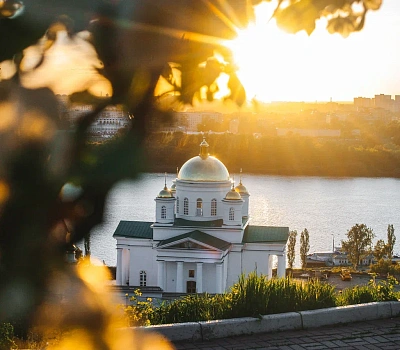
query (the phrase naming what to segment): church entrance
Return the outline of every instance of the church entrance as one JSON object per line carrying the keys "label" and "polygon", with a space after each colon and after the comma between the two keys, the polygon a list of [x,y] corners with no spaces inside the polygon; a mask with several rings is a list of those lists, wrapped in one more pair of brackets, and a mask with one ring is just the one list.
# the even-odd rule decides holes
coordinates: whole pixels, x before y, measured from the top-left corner
{"label": "church entrance", "polygon": [[196,293],[196,282],[194,281],[187,281],[187,291],[185,292],[190,293]]}

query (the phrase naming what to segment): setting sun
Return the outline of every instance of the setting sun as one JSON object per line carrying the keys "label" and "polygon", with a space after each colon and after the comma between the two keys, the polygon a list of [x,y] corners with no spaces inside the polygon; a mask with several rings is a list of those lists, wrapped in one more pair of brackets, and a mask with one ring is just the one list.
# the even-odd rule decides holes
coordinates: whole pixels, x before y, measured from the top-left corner
{"label": "setting sun", "polygon": [[255,22],[250,24],[246,29],[238,31],[238,37],[233,41],[226,44],[233,52],[234,60],[239,69],[238,75],[245,87],[248,99],[255,98],[259,100],[265,101],[277,99],[282,92],[290,90],[290,80],[294,79],[293,72],[293,68],[299,64],[303,65],[305,63],[301,61],[294,62],[293,55],[297,52],[297,60],[299,57],[299,52],[305,49],[301,44],[306,44],[306,37],[305,33],[296,34],[296,39],[302,40],[292,40],[293,36],[287,34],[279,30],[276,26],[273,20],[269,21],[271,14],[269,3],[263,3],[256,8],[256,18]]}
{"label": "setting sun", "polygon": [[[253,98],[263,102],[276,101],[327,101],[331,98],[342,101],[361,95],[369,96],[374,93],[387,92],[378,90],[381,85],[381,74],[388,74],[387,69],[384,65],[377,67],[376,62],[384,62],[391,59],[386,55],[389,37],[390,33],[386,24],[373,28],[379,12],[370,15],[368,25],[361,32],[353,33],[346,39],[337,34],[329,34],[325,28],[327,23],[321,21],[317,22],[317,27],[313,34],[309,36],[303,31],[296,34],[288,34],[277,27],[274,19],[270,20],[273,6],[272,2],[263,2],[255,8],[255,21],[246,28],[238,31],[237,38],[226,45],[233,51],[234,60],[239,69],[237,73],[245,88],[249,101]],[[374,85],[374,92],[371,91],[371,81]]]}

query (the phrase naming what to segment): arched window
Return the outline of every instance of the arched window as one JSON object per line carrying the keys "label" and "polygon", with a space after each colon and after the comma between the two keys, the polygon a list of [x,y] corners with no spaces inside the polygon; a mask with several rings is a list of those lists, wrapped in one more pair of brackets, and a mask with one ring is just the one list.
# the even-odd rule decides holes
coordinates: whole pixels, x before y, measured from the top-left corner
{"label": "arched window", "polygon": [[203,214],[203,203],[201,198],[199,198],[197,199],[196,210],[196,215],[198,216],[202,216]]}
{"label": "arched window", "polygon": [[182,214],[187,215],[189,214],[189,203],[188,198],[184,198],[184,209],[183,207],[184,213]]}
{"label": "arched window", "polygon": [[166,206],[162,206],[161,209],[161,219],[166,219],[167,213]]}
{"label": "arched window", "polygon": [[144,270],[140,271],[140,286],[146,286],[147,284],[147,276],[146,271],[142,271]]}
{"label": "arched window", "polygon": [[211,202],[211,216],[216,216],[217,214],[217,201],[216,199],[212,199]]}
{"label": "arched window", "polygon": [[176,202],[176,211],[178,215],[179,213],[179,197],[177,197]]}
{"label": "arched window", "polygon": [[231,207],[229,210],[229,220],[231,221],[235,220],[234,208]]}

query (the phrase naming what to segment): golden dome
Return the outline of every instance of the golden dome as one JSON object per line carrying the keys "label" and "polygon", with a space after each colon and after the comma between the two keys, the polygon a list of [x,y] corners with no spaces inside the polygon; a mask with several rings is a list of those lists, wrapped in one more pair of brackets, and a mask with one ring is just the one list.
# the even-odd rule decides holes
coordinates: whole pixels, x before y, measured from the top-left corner
{"label": "golden dome", "polygon": [[242,167],[240,170],[240,180],[239,185],[235,187],[235,191],[241,194],[248,194],[247,188],[242,184]]}
{"label": "golden dome", "polygon": [[239,200],[241,199],[241,195],[232,187],[232,189],[226,194],[225,199],[226,200]]}
{"label": "golden dome", "polygon": [[173,196],[170,190],[165,186],[163,190],[161,190],[158,196],[158,198],[173,198]]}
{"label": "golden dome", "polygon": [[238,186],[235,187],[235,191],[241,194],[248,194],[247,188],[240,182]]}
{"label": "golden dome", "polygon": [[175,192],[176,190],[176,183],[173,183],[170,189],[171,192]]}

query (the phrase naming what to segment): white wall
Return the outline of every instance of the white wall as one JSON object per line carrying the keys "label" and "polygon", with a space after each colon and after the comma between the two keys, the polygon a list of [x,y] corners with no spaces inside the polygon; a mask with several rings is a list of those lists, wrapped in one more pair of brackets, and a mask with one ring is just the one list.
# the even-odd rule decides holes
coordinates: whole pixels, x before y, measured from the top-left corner
{"label": "white wall", "polygon": [[209,293],[216,293],[216,265],[214,264],[203,264],[203,290],[208,292]]}
{"label": "white wall", "polygon": [[230,251],[227,266],[228,264],[227,270],[226,285],[226,289],[233,285],[235,283],[236,283],[241,272],[242,268],[241,260],[242,258],[240,247],[235,247]]}
{"label": "white wall", "polygon": [[[243,262],[242,271],[247,274],[256,270],[258,274],[262,274],[267,275],[268,273],[268,263],[269,253],[266,251],[253,251],[243,250]],[[270,277],[272,276],[267,276]]]}
{"label": "white wall", "polygon": [[[179,198],[179,213],[177,213],[177,217],[189,220],[193,220],[200,221],[221,219],[223,217],[222,200],[230,190],[231,185],[230,181],[214,183],[210,182],[197,184],[187,183],[177,180],[176,183],[177,184],[176,191],[176,197]],[[211,216],[211,200],[215,198],[217,201],[217,216]],[[203,208],[203,216],[197,216],[197,199],[202,198]],[[189,214],[184,216],[184,200],[185,196],[189,201]]]}
{"label": "white wall", "polygon": [[157,273],[156,250],[154,250],[150,247],[142,246],[129,246],[130,254],[129,279],[129,285],[134,286],[139,286],[140,282],[140,271],[146,271],[147,279],[147,286],[157,286]]}

